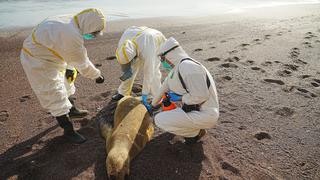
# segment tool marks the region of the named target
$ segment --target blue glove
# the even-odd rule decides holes
[[[173,92],[169,92],[168,95],[170,96],[170,100],[174,102],[179,101],[183,100],[182,99],[182,96],[177,94]]]
[[[147,101],[147,95],[142,95],[142,103],[144,104],[148,111],[149,113],[152,109],[152,107]]]

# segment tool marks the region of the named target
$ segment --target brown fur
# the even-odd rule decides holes
[[[131,160],[142,151],[146,144],[151,139],[154,132],[153,125],[150,120],[150,117],[146,109],[142,103],[137,99],[133,97],[124,97],[118,104],[115,112],[114,119],[114,127],[111,133],[102,133],[107,141],[107,151],[108,155],[106,161],[108,176],[116,177],[116,179],[124,179],[126,175],[129,175],[130,163]]]

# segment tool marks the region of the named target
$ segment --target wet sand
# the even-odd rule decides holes
[[[63,131],[58,127],[54,118],[43,110],[30,87],[19,60],[19,52],[23,41],[30,29],[17,29],[0,31],[1,56],[0,71],[0,138],[0,179],[106,179],[105,164],[105,145],[94,123],[96,114],[107,105],[119,84],[120,69],[115,59],[114,54],[117,43],[124,29],[131,25],[143,25],[156,28],[163,32],[166,37],[174,36],[189,54],[207,67],[216,81],[220,104],[220,117],[218,125],[210,131],[201,143],[191,146],[181,144],[169,145],[168,141],[172,135],[158,130],[154,138],[131,164],[131,179],[191,179],[320,179],[320,15],[320,5],[298,5],[254,10],[240,15],[226,15],[198,18],[156,18],[111,22],[108,31],[103,37],[86,43],[90,58],[106,77],[106,82],[100,86],[91,80],[79,77],[76,82],[77,91],[75,96],[77,105],[90,111],[90,115],[86,118],[74,120],[76,126],[89,140],[81,145],[71,145],[61,137]],[[140,76],[138,82],[142,82]]]

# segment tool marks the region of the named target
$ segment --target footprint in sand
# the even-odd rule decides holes
[[[267,139],[271,139],[271,136],[266,132],[259,132],[255,134],[254,136],[257,140],[261,141],[259,140]]]
[[[318,79],[313,79],[314,82],[311,82],[311,85],[315,87],[320,87],[320,80]]]
[[[214,46],[209,47],[212,49],[213,49],[217,48]]]
[[[106,57],[105,60],[115,60],[116,58],[116,56],[108,56],[110,57]]]
[[[270,79],[264,79],[265,82],[272,83],[280,85],[284,85],[285,84],[282,80]]]
[[[320,80],[318,79],[313,79],[315,82],[320,83]]]
[[[271,35],[268,34],[264,36],[264,39],[270,39]]]
[[[212,62],[216,61],[220,61],[221,59],[217,57],[210,57],[212,58],[208,58],[207,61]]]
[[[284,64],[283,66],[287,69],[294,71],[297,71],[299,67],[299,66],[292,64]]]
[[[296,59],[292,61],[295,63],[296,63],[304,65],[308,64],[308,63],[300,59]]]
[[[305,79],[311,77],[311,75],[302,75],[297,77],[300,77],[298,78]]]
[[[227,62],[236,62],[240,61],[240,58],[236,56],[232,56],[234,57],[229,57],[223,61]]]
[[[311,45],[311,43],[309,42],[304,42],[301,44],[306,45]]]
[[[253,60],[248,60],[244,62],[242,62],[240,63],[246,66],[250,66],[255,64]]]
[[[204,49],[199,48],[195,49],[194,52],[204,51],[202,50]]]
[[[24,96],[23,96],[20,98],[19,99],[20,102],[24,102],[30,99],[31,99],[30,95],[26,95]]]
[[[283,107],[279,109],[275,112],[275,114],[286,117],[291,116],[294,114],[294,110],[290,108],[286,107]]]
[[[307,32],[305,37],[303,38],[306,39],[311,39],[318,36],[315,35],[311,32]]]
[[[251,65],[255,64],[254,63],[254,61],[252,60],[247,60],[246,62]]]
[[[259,67],[251,67],[251,69],[257,71],[262,71],[260,72],[265,73],[265,70],[264,70]]]
[[[221,43],[226,43],[227,41],[226,40],[222,40],[222,41],[219,42]]]
[[[241,47],[246,47],[250,45],[251,44],[245,43],[240,44]]]
[[[221,64],[220,67],[227,68],[238,68],[238,66],[232,63],[223,63],[225,64]]]
[[[239,52],[237,50],[233,50],[228,52],[230,54],[234,54]]]
[[[257,42],[261,41],[261,40],[257,38],[258,39],[254,39],[253,42]]]
[[[228,76],[224,76],[221,78],[229,81],[232,80],[232,77]]]
[[[258,45],[262,44],[261,39],[257,39],[259,38],[255,39],[252,41],[252,42],[257,45]]]
[[[227,170],[235,174],[236,175],[240,175],[240,173],[239,169],[233,166],[229,163],[224,161],[223,160],[220,164],[222,169],[225,170]]]
[[[273,61],[278,64],[282,62],[279,61]]]
[[[278,31],[277,36],[282,36],[283,34],[283,32],[279,32]]]
[[[0,111],[0,122],[2,122],[6,121],[9,117],[9,113],[7,111],[3,110],[4,111]]]
[[[251,67],[252,70],[261,70],[261,68],[257,67]]]
[[[288,70],[281,70],[277,72],[278,75],[282,77],[286,77],[291,76],[292,72]]]
[[[311,82],[311,85],[315,87],[320,87],[320,84],[313,82]]]
[[[182,32],[180,33],[182,34],[186,34],[186,32],[184,31]]]
[[[317,97],[317,95],[303,88],[296,88],[297,91],[301,93],[301,95],[302,95],[307,98],[313,97]]]
[[[270,61],[266,61],[260,65],[264,66],[268,66],[272,65],[272,62]]]
[[[292,48],[289,54],[289,57],[292,58],[296,58],[300,55],[300,51],[299,48]]]

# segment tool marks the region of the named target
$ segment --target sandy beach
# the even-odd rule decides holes
[[[107,105],[119,84],[120,68],[115,59],[114,53],[122,32],[131,25],[142,25],[158,29],[167,37],[174,36],[191,57],[203,63],[214,77],[216,82],[220,105],[220,115],[219,122],[198,145],[188,146],[183,144],[171,145],[167,141],[173,136],[157,130],[155,137],[132,163],[130,179],[140,180],[163,179],[181,180],[210,179],[226,180],[241,179],[265,180],[278,179],[320,179],[320,5],[298,5],[253,9],[245,13],[193,18],[184,18],[180,17],[139,19],[109,22],[107,33],[95,40],[86,42],[88,53],[91,60],[102,72],[106,78],[105,84],[98,85],[93,81],[79,76],[76,82],[77,91],[75,96],[77,105],[91,112],[86,118],[73,120],[78,130],[89,139],[83,145],[72,145],[62,138],[63,130],[58,127],[56,120],[41,107],[30,86],[19,61],[20,49],[23,41],[30,32],[30,28],[0,30],[0,77],[0,179],[107,179],[105,163],[105,142],[99,135],[95,122],[95,117],[103,107]]]

